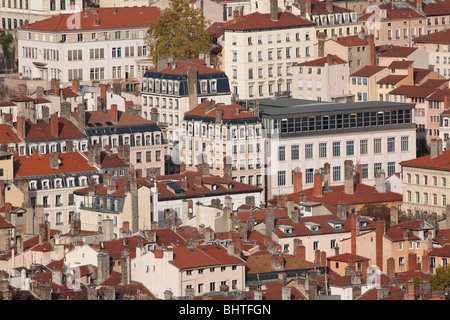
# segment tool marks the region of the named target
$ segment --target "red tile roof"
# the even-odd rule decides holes
[[[423,1],[422,4],[422,9],[426,16],[436,16],[449,15],[450,13],[450,4],[448,1],[444,0],[434,0],[436,1],[431,1],[427,2]],[[415,1],[407,0],[406,2],[412,6],[415,7]]]
[[[367,65],[369,66],[365,66],[359,70],[350,75],[353,77],[370,77],[383,70],[387,68],[383,66],[371,66]]]
[[[206,267],[221,265],[244,265],[245,261],[240,258],[234,256],[228,255],[227,250],[222,246],[213,244],[211,245],[203,245],[192,248],[184,246],[176,247],[172,249],[174,256],[172,264],[180,269],[186,269]]]
[[[266,29],[290,27],[294,28],[297,27],[312,26],[315,24],[308,20],[304,19],[289,12],[283,12],[279,13],[277,21],[271,20],[270,14],[262,14],[258,12],[255,12],[241,17],[239,21],[235,22],[232,20],[226,22],[223,28],[226,30],[241,30]]]
[[[261,209],[263,210],[242,211],[236,211],[232,213],[232,216],[237,216],[239,217],[241,222],[245,222],[249,221],[250,215],[252,212],[255,216],[255,221],[264,221],[265,219],[266,213],[266,209]],[[287,209],[285,208],[274,208],[274,217],[275,219],[286,218],[288,217]]]
[[[8,222],[1,216],[0,217],[0,228],[14,228],[14,226]]]
[[[325,205],[331,205],[333,206],[340,202],[350,205],[356,204],[377,203],[383,203],[397,201],[402,201],[402,194],[395,193],[387,190],[385,193],[380,193],[376,191],[375,187],[363,184],[355,184],[354,194],[345,194],[343,185],[333,186],[329,186],[328,188],[332,192],[324,192],[322,197],[315,196],[313,188],[306,189],[299,192],[292,193],[288,197],[289,199],[297,202],[299,198],[299,193],[306,193],[306,201],[310,201],[319,202]]]
[[[149,241],[145,237],[139,236],[132,236],[130,237],[124,237],[124,238],[107,241],[103,241],[102,244],[101,250],[108,253],[112,259],[120,259],[124,251],[129,254],[130,259],[134,259],[136,256],[136,248],[139,246],[144,245]],[[100,244],[90,244],[95,249],[100,249]]]
[[[423,219],[414,219],[416,220],[412,220],[397,224],[392,226],[394,228],[399,228],[418,231],[423,229],[425,222]]]
[[[27,30],[35,30],[57,32],[67,32],[85,30],[121,29],[126,28],[148,27],[151,22],[155,22],[161,14],[160,10],[156,7],[152,7],[145,7],[103,8],[98,8],[90,10],[85,10],[80,13],[80,25],[75,29],[70,27],[74,24],[70,23],[69,19],[73,18],[73,14],[62,14],[26,25],[21,28]],[[98,15],[98,23],[94,23],[95,11]]]
[[[19,143],[23,142],[11,128],[9,125],[5,124],[0,124],[0,144]]]
[[[391,228],[387,229],[386,234],[385,236],[393,242],[411,240],[420,240],[420,238],[409,232],[400,228]]]
[[[227,120],[236,120],[254,119],[258,119],[258,116],[246,112],[244,107],[237,104],[226,105],[222,104],[216,104],[215,101],[206,101],[189,111],[185,113],[185,116],[194,116],[207,118],[211,118],[215,119],[218,110],[222,110],[222,119]]]
[[[379,55],[379,57],[389,57],[406,58],[410,55],[415,51],[417,50],[417,48],[411,47],[400,46],[390,45],[391,46],[387,46],[381,47],[378,49],[382,51]]]
[[[392,61],[388,67],[388,68],[397,69],[406,69],[410,67],[414,63],[413,61],[403,60],[401,61]]]
[[[432,73],[435,71],[433,71],[428,69],[418,68],[413,68],[413,72],[414,84],[419,85],[420,85],[423,80],[426,80],[426,77]]]
[[[51,124],[50,120],[47,124],[45,121],[38,120],[36,124],[33,124],[28,118],[25,122],[25,130],[26,134],[25,139],[28,141],[40,141],[60,139],[64,140],[69,139],[84,138],[85,136],[75,125],[65,118],[61,117],[58,117],[58,137],[54,137],[51,133]],[[17,121],[14,125],[17,130]]]
[[[327,257],[327,260],[343,262],[347,262],[351,261],[358,262],[368,261],[371,259],[354,254],[348,253],[342,253],[344,254],[334,255],[336,256]]]
[[[329,14],[330,12],[326,9],[326,5],[325,1],[323,1],[311,0],[311,14],[315,15],[320,14]],[[333,4],[332,12],[338,13],[339,12],[353,12],[352,10],[340,7],[341,6],[334,6]]]
[[[272,254],[267,252],[258,252],[252,255],[247,258],[246,266],[247,274],[255,274],[270,273],[276,271],[272,266]],[[295,270],[313,269],[316,268],[321,267],[321,265],[308,261],[302,259],[296,256],[281,253],[280,254],[284,261],[284,271]]]
[[[434,240],[440,245],[442,246],[450,243],[450,229],[445,229],[443,230],[437,230],[436,232],[436,236]]]
[[[439,89],[427,97],[427,100],[438,101],[443,102],[445,98],[445,96],[450,96],[450,90],[449,88],[445,88],[443,89]],[[447,108],[445,111],[449,111]]]
[[[187,74],[188,68],[195,68],[199,74],[219,74],[224,73],[223,71],[206,66],[204,60],[195,60],[183,61],[178,60],[169,63],[167,67],[163,69],[158,71],[157,67],[152,68],[147,70],[147,72],[175,75],[182,75],[186,76]]]
[[[112,116],[110,110],[103,111],[102,109],[97,111],[90,111],[86,112],[86,119],[85,123],[87,124],[91,123],[96,127],[95,123],[99,123],[102,126],[112,127],[117,126],[142,125],[140,124],[156,124],[154,122],[132,114],[118,110],[118,119],[117,123],[112,122],[113,117]],[[111,121],[112,125],[105,123]],[[77,113],[72,113],[75,115]]]
[[[14,157],[14,173],[15,177],[21,177],[62,173],[76,172],[97,171],[97,169],[89,164],[87,159],[82,156],[79,152],[72,152],[68,153],[59,153],[58,155],[60,162],[59,169],[50,169],[50,154],[35,154],[27,156],[20,156]]]
[[[356,46],[367,45],[368,43],[367,39],[362,39],[357,35],[355,35],[353,36],[339,37],[335,42],[343,46],[349,47]]]
[[[396,84],[408,76],[406,75],[389,75],[385,77],[376,82],[379,84]]]
[[[407,8],[403,9],[396,8],[391,4],[382,3],[377,7],[382,10],[386,10],[387,17],[381,20],[403,20],[413,18],[420,18],[425,16],[414,9],[412,8]],[[375,9],[374,11],[363,14],[359,19],[360,20],[367,20],[371,18],[373,19],[374,14],[376,14]]]
[[[416,43],[433,43],[446,44],[450,44],[450,29],[448,29],[444,31],[433,32],[433,33],[414,38],[413,41]]]
[[[405,161],[400,162],[400,166],[411,167],[433,169],[439,170],[450,171],[450,150],[445,150],[438,156],[434,158],[430,158],[430,155],[426,155],[421,157]]]
[[[324,67],[326,63],[327,64],[329,65],[336,64],[346,64],[347,62],[336,55],[331,55],[329,54],[328,56],[321,58],[313,60],[302,62],[304,63],[298,63],[297,66],[320,66]]]
[[[436,89],[432,88],[427,88],[411,85],[402,85],[390,91],[389,94],[394,95],[403,95],[409,98],[426,98],[436,91]]]

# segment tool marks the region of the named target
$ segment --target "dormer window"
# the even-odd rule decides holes
[[[148,91],[148,81],[147,79],[143,79],[142,84],[142,91],[144,92]]]
[[[205,81],[201,81],[200,86],[201,84],[201,93],[207,93],[207,82]]]
[[[216,80],[211,80],[210,83],[210,90],[212,93],[216,93],[217,91],[217,84]]]

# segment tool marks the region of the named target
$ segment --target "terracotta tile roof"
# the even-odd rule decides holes
[[[395,201],[402,201],[402,194],[395,193],[387,190],[385,193],[380,193],[376,191],[375,187],[363,184],[355,184],[354,194],[345,194],[343,185],[333,186],[328,187],[329,192],[323,192],[323,197],[318,197],[314,195],[313,188],[306,189],[299,192],[293,193],[288,196],[289,199],[297,202],[299,198],[299,193],[306,193],[306,201],[310,201],[319,202],[326,205],[334,206],[340,202],[350,205],[355,204],[378,203],[383,203]]]
[[[428,79],[419,86],[424,87],[437,88],[444,89],[448,89],[449,81],[448,79]]]
[[[347,262],[351,261],[358,262],[368,261],[371,259],[354,254],[348,253],[343,253],[341,254],[329,257],[327,257],[327,260],[343,262]]]
[[[432,248],[434,249],[429,252],[430,257],[431,256],[449,257],[450,257],[450,245],[446,244],[440,248]]]
[[[0,144],[18,143],[23,142],[11,128],[9,125],[5,124],[0,124]]]
[[[191,198],[224,194],[256,192],[262,192],[263,189],[259,187],[238,182],[239,181],[228,180],[218,176],[202,176],[201,172],[187,171],[186,172],[177,174],[158,176],[156,182],[158,189],[159,195],[158,197],[159,201],[164,201],[181,198]],[[178,189],[180,187],[184,191],[178,194],[171,186]],[[216,190],[210,190],[214,184],[216,186]]]
[[[160,10],[156,7],[152,7],[145,7],[103,8],[98,8],[90,10],[85,10],[81,12],[80,26],[75,30],[93,30],[116,29],[144,27],[148,27],[151,22],[155,22],[161,14]],[[20,29],[58,32],[67,32],[74,31],[69,20],[74,14],[61,14],[47,19],[41,20],[24,26]],[[98,23],[94,23],[95,12],[98,12]]]
[[[335,42],[343,46],[349,47],[356,46],[367,45],[368,43],[367,39],[362,39],[357,35],[353,35],[355,36],[348,36],[336,38],[338,39]]]
[[[325,1],[323,1],[311,0],[311,14],[315,15],[320,14],[329,14],[328,10],[326,9],[326,5]],[[342,12],[353,12],[352,10],[333,5],[332,12],[337,13]]]
[[[436,235],[434,240],[440,245],[443,246],[443,245],[450,244],[450,229],[446,229],[442,230],[438,230],[436,231]]]
[[[388,68],[397,69],[407,69],[415,62],[407,60],[403,60],[401,61],[392,61],[388,67]]]
[[[448,88],[444,88],[446,89],[439,89],[427,97],[427,100],[443,102],[445,98],[443,97],[448,96],[450,96],[450,89]],[[448,109],[444,110],[448,112],[450,110]]]
[[[139,236],[133,236],[129,237],[107,241],[103,241],[101,250],[108,253],[112,259],[120,259],[124,251],[129,254],[130,259],[134,259],[136,256],[136,248],[139,246],[144,245],[149,241],[145,237]]]
[[[14,228],[14,226],[8,222],[1,216],[0,217],[0,228]]]
[[[161,228],[155,230],[156,236],[156,242],[158,245],[165,246],[181,246],[185,245],[185,239],[173,230],[168,228]]]
[[[396,84],[408,76],[406,75],[389,75],[385,77],[376,82],[379,84]]]
[[[450,150],[445,150],[438,156],[434,158],[430,158],[430,155],[426,155],[421,157],[405,161],[400,162],[400,166],[413,167],[442,170],[446,171],[450,170]]]
[[[181,75],[186,76],[187,74],[188,68],[195,68],[199,74],[223,74],[224,72],[220,70],[211,68],[207,66],[203,60],[175,60],[174,62],[170,62],[167,67],[163,69],[158,71],[157,67],[152,68],[147,70],[147,72],[154,73],[158,73],[172,75]]]
[[[302,62],[304,63],[298,63],[297,66],[320,66],[324,67],[326,63],[330,65],[335,64],[346,64],[347,62],[336,55],[331,55],[329,54],[328,56],[321,58],[313,60]]]
[[[406,58],[410,55],[417,50],[417,48],[411,47],[399,46],[393,45],[389,45],[387,46],[381,47],[378,49],[382,51],[379,55],[380,58],[387,57]]]
[[[118,118],[117,123],[112,122],[113,118],[110,110],[103,111],[102,109],[97,111],[90,111],[86,112],[86,120],[85,122],[89,129],[89,124],[91,124],[93,128],[99,128],[104,126],[111,127],[128,126],[132,125],[151,124],[156,124],[154,122],[132,114],[118,110]]]
[[[423,229],[425,225],[425,220],[421,219],[414,219],[416,220],[412,220],[400,223],[397,224],[392,226],[391,228],[399,228],[418,231]]]
[[[244,265],[245,261],[240,258],[234,256],[228,255],[227,250],[223,246],[214,244],[212,245],[203,245],[192,248],[190,248],[183,246],[176,247],[172,249],[174,256],[172,264],[180,269],[186,269],[197,268],[221,265]]]
[[[383,70],[387,68],[383,66],[371,66],[367,65],[369,66],[365,66],[359,70],[350,75],[353,77],[370,77]]]
[[[247,274],[254,274],[271,273],[276,271],[272,266],[272,254],[270,253],[258,252],[248,257],[246,263]],[[300,270],[311,269],[321,267],[321,265],[308,261],[304,260],[292,255],[280,253],[280,254],[284,261],[284,271]]]
[[[434,16],[449,15],[450,13],[450,4],[448,1],[444,0],[436,0],[434,1],[423,1],[422,4],[422,9],[426,16]],[[415,1],[407,0],[406,2],[412,6],[415,7]]]
[[[16,104],[12,101],[7,101],[3,102],[0,102],[0,107],[7,107],[11,106],[9,107],[17,106],[17,104]]]
[[[14,157],[14,173],[15,177],[21,177],[62,173],[76,172],[97,171],[97,169],[89,164],[86,158],[85,158],[78,152],[73,152],[69,153],[59,153],[58,156],[60,160],[59,169],[50,169],[50,154],[35,154],[27,156],[20,156]]]
[[[265,220],[266,213],[266,209],[261,209],[263,210],[242,211],[236,211],[232,213],[232,216],[237,216],[239,217],[241,222],[245,222],[249,221],[250,215],[252,213],[254,214],[256,222]],[[276,219],[287,218],[288,216],[287,209],[285,208],[274,208],[274,218]]]
[[[83,138],[85,136],[75,125],[65,118],[61,117],[58,117],[58,137],[54,137],[51,133],[51,122],[46,123],[45,121],[38,120],[36,124],[33,124],[28,118],[25,122],[25,130],[26,134],[25,139],[28,141],[42,141],[60,139],[64,140],[69,139]],[[17,121],[14,125],[17,130]]]
[[[247,119],[258,119],[258,116],[246,112],[244,107],[237,104],[226,105],[222,104],[216,104],[215,101],[206,101],[189,111],[185,113],[185,117],[193,116],[198,117],[209,118],[216,119],[217,110],[222,110],[222,120],[241,120],[245,121]]]
[[[379,300],[405,300],[405,291],[393,286],[388,287],[389,293],[390,294],[386,297]],[[378,300],[378,290],[377,288],[373,288],[364,293],[364,294],[357,299],[359,301]],[[381,276],[385,276],[383,273]]]
[[[206,29],[211,32],[211,36],[218,38],[223,35],[224,31],[223,32],[223,27],[225,23],[223,22],[214,22],[214,23]]]
[[[113,168],[127,167],[130,165],[127,163],[116,154],[104,151],[100,151],[100,166],[102,169]],[[88,152],[84,152],[85,155],[88,156]]]
[[[433,32],[433,33],[414,38],[413,41],[416,43],[437,43],[450,44],[450,29],[448,29],[444,31]]]
[[[433,72],[432,70],[420,68],[413,68],[413,72],[414,84],[419,85],[420,85],[423,80],[426,80],[426,77]]]
[[[394,7],[394,5],[390,3],[390,4],[383,3],[378,6],[378,8],[382,10],[386,9],[387,18],[383,19],[384,20],[403,20],[413,18],[420,18],[425,16],[414,9],[412,8],[398,8]],[[373,12],[368,12],[364,14],[360,17],[359,18],[360,21],[369,19],[374,16],[375,11],[371,11]]]
[[[239,21],[235,22],[232,20],[226,22],[223,27],[226,30],[239,30],[268,29],[291,27],[291,28],[308,26],[312,26],[315,24],[308,20],[304,19],[289,12],[283,12],[279,13],[277,22],[270,19],[270,14],[262,14],[258,12],[255,12],[241,17]]]
[[[399,241],[412,240],[420,240],[420,238],[409,232],[400,228],[388,228],[386,232],[386,237],[392,241],[395,242]]]
[[[389,94],[394,95],[403,95],[409,98],[426,98],[436,91],[436,89],[432,88],[427,88],[411,85],[402,85],[390,91]]]

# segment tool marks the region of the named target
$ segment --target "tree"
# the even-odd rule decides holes
[[[375,220],[383,220],[385,221],[385,225],[389,225],[390,219],[390,209],[384,204],[366,204],[360,209],[359,214],[362,216],[367,216],[375,218]]]
[[[450,288],[450,267],[448,266],[442,267],[444,266],[440,266],[436,268],[435,273],[434,275],[430,276],[429,281],[431,285],[431,289],[435,291],[439,291],[444,290],[447,288]]]
[[[201,9],[191,8],[186,0],[173,0],[172,2],[155,22],[151,22],[146,40],[149,56],[156,65],[159,58],[164,57],[171,56],[177,59],[185,60],[190,59],[198,59],[200,53],[209,53],[212,45],[210,39],[210,32],[206,30],[207,26],[210,22],[206,20],[202,13]]]

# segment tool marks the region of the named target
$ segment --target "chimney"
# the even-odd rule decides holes
[[[58,138],[59,134],[59,118],[57,114],[52,114],[50,117],[50,129],[51,135],[55,137],[56,138]]]
[[[349,195],[353,195],[354,193],[354,187],[353,168],[353,161],[351,160],[345,160],[344,163],[344,192]]]
[[[77,120],[77,125],[78,129],[82,132],[84,132],[85,127],[86,111],[86,107],[84,103],[79,103],[78,106],[77,113],[78,111]]]
[[[196,107],[197,107],[198,103],[198,94],[197,81],[197,77],[198,73],[196,68],[188,67],[187,70],[187,78],[189,105],[189,110],[191,110]]]
[[[444,95],[444,103],[443,108],[446,109],[450,108],[450,95]]]
[[[417,11],[422,12],[423,8],[423,4],[422,0],[415,0],[416,7]]]
[[[22,138],[22,139],[25,138],[26,134],[26,121],[24,116],[20,115],[21,116],[17,116],[16,125],[17,128],[16,128],[18,136]]]
[[[25,84],[18,84],[18,93],[20,96],[24,96],[27,95],[27,85]]]
[[[411,272],[417,270],[417,254],[412,252],[411,251],[408,255],[408,271]]]
[[[382,193],[386,193],[386,189],[385,174],[383,170],[377,170],[376,175],[375,188],[377,192]]]
[[[49,229],[48,222],[44,222],[44,223],[39,224],[39,243],[47,243],[49,240]]]
[[[49,165],[52,170],[56,170],[59,169],[59,157],[58,153],[50,153],[49,156]]]
[[[358,162],[355,166],[355,175],[354,179],[355,183],[355,186],[362,183],[362,165]]]
[[[79,234],[81,230],[81,220],[77,219],[73,220],[70,222],[71,226],[70,233],[74,235]]]
[[[302,260],[306,260],[306,247],[302,245],[295,247],[295,256]]]
[[[337,213],[338,217],[342,220],[346,220],[347,218],[347,205],[344,203],[337,203]]]
[[[313,188],[314,194],[316,197],[321,197],[323,196],[322,181],[322,172],[321,174],[320,170],[316,169],[314,173],[314,184]]]
[[[330,13],[334,12],[333,11],[333,0],[326,0],[326,11]]]
[[[430,143],[430,159],[433,159],[439,156],[442,152],[442,140],[440,139],[432,139]]]
[[[223,178],[228,180],[232,180],[232,164],[230,158],[225,156],[224,159],[224,165],[223,174]],[[180,172],[184,172],[186,170],[182,171],[181,170],[181,166],[180,168]]]
[[[100,252],[97,256],[97,270],[98,268],[97,277],[97,283],[100,284],[104,282],[110,275],[110,257],[108,253],[104,252]]]
[[[121,285],[129,285],[131,281],[130,259],[128,252],[124,251],[123,251],[121,255]]]
[[[300,168],[298,167],[297,166],[294,170],[293,177],[293,191],[294,193],[302,191],[303,187],[302,186],[302,173]]]
[[[52,282],[58,285],[58,286],[62,286],[63,284],[63,275],[61,270],[52,270]]]
[[[272,239],[272,232],[274,228],[275,225],[273,224],[275,223],[274,218],[274,209],[270,208],[267,208],[265,214],[265,226],[266,224],[265,236],[271,239]]]
[[[170,229],[172,228],[172,213],[170,209],[165,209],[164,212],[164,227]]]
[[[115,287],[111,286],[107,286],[105,290],[104,300],[109,300],[107,301],[115,300],[116,291]]]
[[[367,37],[368,44],[369,58],[369,65],[374,66],[376,65],[375,45],[374,36],[373,34],[372,34],[368,34]]]
[[[222,122],[223,116],[223,110],[221,109],[217,109],[216,107],[216,111],[215,122],[216,124],[220,124]]]
[[[387,259],[387,276],[391,278],[395,277],[395,258],[391,257]]]
[[[112,121],[113,123],[117,123],[119,119],[118,119],[119,117],[118,108],[117,104],[112,104],[110,107],[110,116],[112,119]]]
[[[102,100],[105,104],[107,100],[107,85],[105,84],[101,84],[99,85],[100,89],[100,96],[101,102]]]
[[[44,93],[44,88],[42,86],[38,86],[37,88],[36,86],[36,97],[39,98],[43,97]]]
[[[359,222],[359,220],[357,216],[352,216],[351,219],[351,254],[356,255],[357,253],[357,243],[358,229],[359,229],[357,225]]]
[[[45,123],[49,123],[50,119],[49,108],[50,107],[44,106],[42,108],[42,119]]]
[[[89,144],[88,147],[88,162],[92,165],[100,165],[101,161],[100,152],[101,146],[98,144]]]
[[[325,52],[324,48],[325,40],[325,33],[323,32],[319,32],[317,36],[318,40],[318,58],[320,58],[324,57],[324,52]]]
[[[390,225],[391,229],[394,225],[398,224],[398,210],[396,206],[391,206],[390,209]]]
[[[79,89],[79,81],[78,79],[74,79],[73,81],[72,79],[72,90],[77,93],[78,93]]]
[[[376,264],[380,269],[382,272],[383,268],[383,245],[384,225],[384,220],[380,220],[378,221],[374,221],[375,225],[376,239]]]
[[[278,1],[276,0],[270,0],[270,17],[272,21],[278,21]]]
[[[307,14],[311,14],[312,10],[312,5],[311,0],[306,0],[305,7],[305,15]],[[304,0],[300,0],[302,1]]]
[[[72,140],[66,140],[65,145],[65,151],[66,153],[70,153],[74,151],[74,147],[73,142]]]
[[[430,258],[427,250],[424,250],[424,254],[422,256],[421,266],[421,270],[425,273],[429,273],[430,271]]]
[[[59,80],[55,78],[54,78],[52,79],[51,80],[51,90],[52,90],[54,95],[57,96],[61,95],[60,94],[60,87]]]

